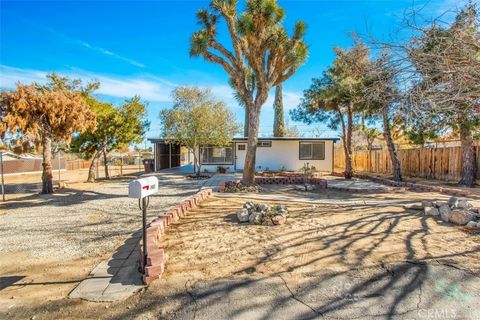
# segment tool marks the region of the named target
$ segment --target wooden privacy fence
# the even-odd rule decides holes
[[[459,180],[462,168],[462,151],[461,147],[444,147],[440,148],[424,148],[406,149],[396,150],[401,164],[402,175],[408,177],[414,177],[428,179],[434,179],[447,181],[452,180]],[[388,150],[362,150],[360,151],[354,151],[352,160],[353,170],[359,172],[366,172],[391,175],[392,171]],[[345,167],[345,158],[343,148],[336,148],[334,156],[335,171],[343,171]],[[477,175],[476,179],[480,180],[480,147],[478,144],[475,148],[477,164]]]

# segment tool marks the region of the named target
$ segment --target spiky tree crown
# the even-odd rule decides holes
[[[210,10],[198,10],[197,17],[202,29],[194,33],[191,38],[190,56],[202,56],[208,61],[221,65],[230,76],[230,82],[239,95],[242,101],[253,99],[254,95],[264,95],[271,88],[289,78],[307,58],[307,47],[303,39],[306,28],[304,22],[297,22],[292,35],[288,35],[282,24],[285,16],[285,11],[279,7],[276,0],[247,0],[245,11],[238,15],[237,0],[213,0],[210,4]],[[217,27],[220,16],[225,20],[230,35],[233,51],[229,50],[217,40],[218,31]]]

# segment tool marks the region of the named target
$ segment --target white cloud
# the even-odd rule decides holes
[[[85,82],[93,80],[98,80],[102,86],[95,92],[109,96],[123,98],[139,95],[143,99],[154,102],[163,102],[170,101],[170,92],[176,86],[174,83],[152,76],[143,76],[127,77],[103,75],[81,70],[68,70],[66,71],[59,71],[58,73],[74,78],[78,78]],[[42,83],[46,83],[46,76],[47,72],[38,70],[16,68],[3,65],[0,65],[1,76],[0,83],[0,87],[5,88],[13,88],[16,82],[29,83],[33,82]]]
[[[132,65],[136,66],[140,68],[145,68],[145,65],[135,60],[127,58],[111,51],[100,47],[96,47],[84,41],[70,38],[71,41],[76,42],[87,48],[101,53],[105,55],[110,56],[117,59],[125,62]]]
[[[170,92],[179,85],[190,85],[188,84],[178,84],[168,80],[151,75],[145,74],[127,77],[100,74],[78,69],[72,68],[65,71],[58,71],[59,74],[67,76],[71,78],[77,78],[86,83],[92,80],[98,80],[101,84],[99,89],[96,92],[103,95],[119,98],[125,98],[139,95],[141,98],[151,102],[171,102]],[[0,83],[0,88],[13,88],[17,82],[26,83],[36,82],[41,84],[46,82],[46,76],[48,72],[39,70],[17,68],[4,65],[0,65],[0,70],[1,74]],[[223,84],[213,84],[209,85],[199,85],[204,88],[210,88],[215,97],[223,101],[231,108],[241,108],[234,96],[234,91],[229,85]],[[286,111],[295,108],[299,103],[301,98],[301,94],[291,91],[284,90],[283,95],[284,107]],[[274,90],[272,90],[263,108],[272,108],[274,99]]]

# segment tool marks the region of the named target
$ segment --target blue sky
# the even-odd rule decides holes
[[[197,10],[208,6],[208,1],[195,0],[183,1],[32,1],[5,1],[1,0],[0,57],[0,88],[10,88],[18,81],[26,83],[43,80],[46,73],[51,71],[86,80],[96,79],[102,82],[98,94],[103,99],[117,103],[136,94],[149,103],[149,118],[152,125],[146,137],[154,137],[160,134],[158,115],[162,108],[171,106],[170,92],[177,85],[193,85],[208,87],[234,111],[239,121],[243,120],[243,110],[234,100],[223,69],[200,58],[189,58],[189,38],[197,28],[195,14]],[[297,105],[304,89],[308,88],[312,78],[320,76],[334,58],[332,47],[337,46],[349,46],[351,42],[348,33],[370,34],[381,39],[388,39],[397,35],[403,12],[413,6],[422,7],[425,15],[435,16],[444,11],[454,9],[461,4],[453,0],[421,1],[397,1],[393,0],[361,1],[279,0],[280,5],[286,9],[286,26],[290,31],[295,20],[304,20],[308,26],[306,41],[309,46],[309,57],[305,65],[290,79],[284,85],[284,100],[287,111]],[[272,94],[262,110],[260,134],[265,137],[271,134],[273,123]],[[335,137],[339,134],[320,124],[309,126],[289,121],[289,125],[297,125],[302,135],[311,137],[313,130],[320,130],[323,137]],[[221,28],[222,38],[226,33]]]

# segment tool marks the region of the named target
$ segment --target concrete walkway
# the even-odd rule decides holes
[[[109,259],[98,264],[91,272],[88,277],[79,284],[69,295],[70,298],[79,298],[90,301],[103,302],[108,302],[125,299],[135,292],[143,288],[142,275],[138,270],[138,260],[139,256],[137,248],[138,243],[141,237],[141,232],[136,232],[120,247],[116,251]]]
[[[323,177],[327,180],[327,188],[332,189],[348,191],[355,192],[384,192],[389,191],[394,189],[394,188],[375,182],[363,179],[356,179],[346,180],[343,178],[332,176]]]
[[[70,298],[80,298],[84,300],[110,302],[124,299],[145,287],[142,281],[142,275],[138,270],[138,266],[139,256],[137,247],[142,235],[140,230],[133,234],[118,248],[109,259],[103,261],[94,268],[86,279],[81,282],[69,295]],[[150,174],[158,177],[159,181],[159,192],[154,197],[160,197],[164,196],[163,188],[169,191],[176,185],[185,184],[185,176],[191,174],[193,169],[190,165],[181,167],[163,170],[160,172]],[[222,175],[216,175],[210,179],[201,181],[195,180],[191,183],[194,187],[191,191],[184,195],[180,192],[177,197],[173,197],[173,203],[178,203],[200,189],[215,187],[224,179],[230,180]],[[148,210],[158,213],[168,208],[172,203],[168,203]]]
[[[223,182],[234,180],[241,179],[242,175],[239,173],[229,173],[227,174],[216,174],[206,181],[207,182],[203,185],[202,189],[210,188],[214,191],[218,191],[218,186]]]

